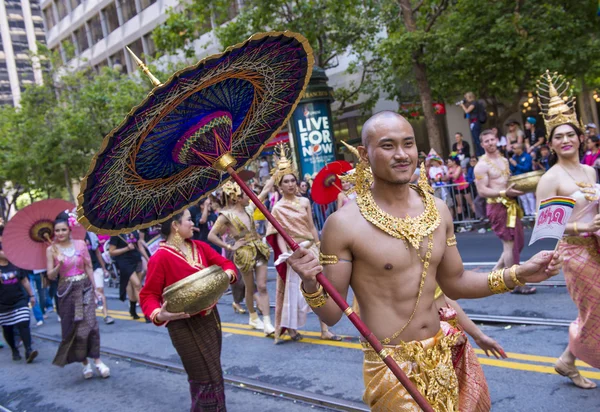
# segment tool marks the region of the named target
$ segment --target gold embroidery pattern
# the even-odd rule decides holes
[[[446,239],[446,243],[448,247],[452,247],[457,245],[457,240],[455,235],[454,235],[451,237]]]
[[[399,365],[406,364],[410,365],[406,371],[407,375],[416,385],[418,389],[427,399],[435,411],[451,412],[458,411],[459,402],[458,387],[458,380],[452,364],[452,348],[456,345],[461,333],[457,333],[442,337],[431,347],[424,348],[423,343],[418,341],[406,342],[401,342],[394,347],[385,347],[380,355],[374,351],[368,343],[362,342],[365,361],[372,362],[382,361],[381,355],[390,355]]]

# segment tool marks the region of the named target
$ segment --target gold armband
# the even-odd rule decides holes
[[[448,247],[452,247],[457,245],[457,243],[456,236],[454,235],[449,238],[446,239],[446,243]]]
[[[577,228],[577,222],[574,222],[573,225],[573,230],[575,235],[579,235],[579,232]]]
[[[488,276],[488,286],[490,291],[494,294],[501,294],[510,291],[506,284],[504,280],[504,269],[495,270],[490,272]]]
[[[313,293],[307,293],[304,289],[303,284],[301,284],[301,291],[306,301],[311,308],[318,308],[323,306],[327,303],[328,295],[324,291],[322,285],[319,284],[319,287],[317,291]]]
[[[484,178],[486,176],[482,175],[475,175],[475,179],[478,180],[480,180]]]
[[[517,286],[525,286],[525,284],[520,281],[517,276],[516,272],[517,268],[520,265],[513,265],[510,269],[510,277],[512,282]]]
[[[339,261],[338,257],[335,255],[326,255],[320,252],[319,256],[319,260],[321,265],[333,265],[338,263]]]

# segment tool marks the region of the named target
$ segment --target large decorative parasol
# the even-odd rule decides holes
[[[62,199],[49,199],[36,202],[22,209],[10,220],[6,224],[2,239],[2,247],[9,261],[18,267],[28,270],[41,270],[46,268],[46,249],[53,237],[53,222],[61,212],[74,210],[75,205]],[[84,228],[78,225],[72,229],[72,237],[76,239],[84,239],[86,232]]]
[[[236,172],[259,154],[269,140],[286,124],[302,95],[310,78],[314,61],[311,48],[304,36],[289,32],[269,32],[255,35],[243,43],[230,47],[223,53],[205,58],[195,65],[177,72],[162,85],[138,58],[133,57],[141,68],[157,86],[140,105],[133,109],[124,121],[105,138],[99,152],[94,158],[87,176],[83,180],[78,209],[80,220],[88,229],[105,234],[118,234],[147,227],[165,220],[195,203],[232,177],[293,249],[300,248],[274,218]],[[346,314],[425,411],[434,411],[379,342],[324,276],[320,274],[317,278],[331,297]]]
[[[314,201],[319,204],[328,204],[336,200],[339,193],[342,192],[342,183],[339,176],[353,169],[352,165],[346,161],[335,161],[328,164],[315,176],[311,189],[311,196]]]

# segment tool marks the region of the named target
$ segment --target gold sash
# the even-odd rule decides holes
[[[520,219],[524,216],[523,211],[518,204],[515,198],[497,197],[495,198],[488,198],[487,201],[488,204],[495,204],[500,203],[506,207],[507,211],[507,219],[506,228],[515,228],[517,218]]]

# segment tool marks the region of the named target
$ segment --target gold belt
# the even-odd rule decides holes
[[[498,197],[494,198],[488,198],[487,201],[488,204],[501,204],[505,206],[507,210],[507,219],[506,228],[515,228],[517,218],[521,219],[523,216],[523,212],[517,203],[516,199],[503,197]]]
[[[69,283],[81,281],[87,278],[88,277],[86,273],[74,276],[61,276],[59,282],[60,283],[62,283],[69,282]]]

